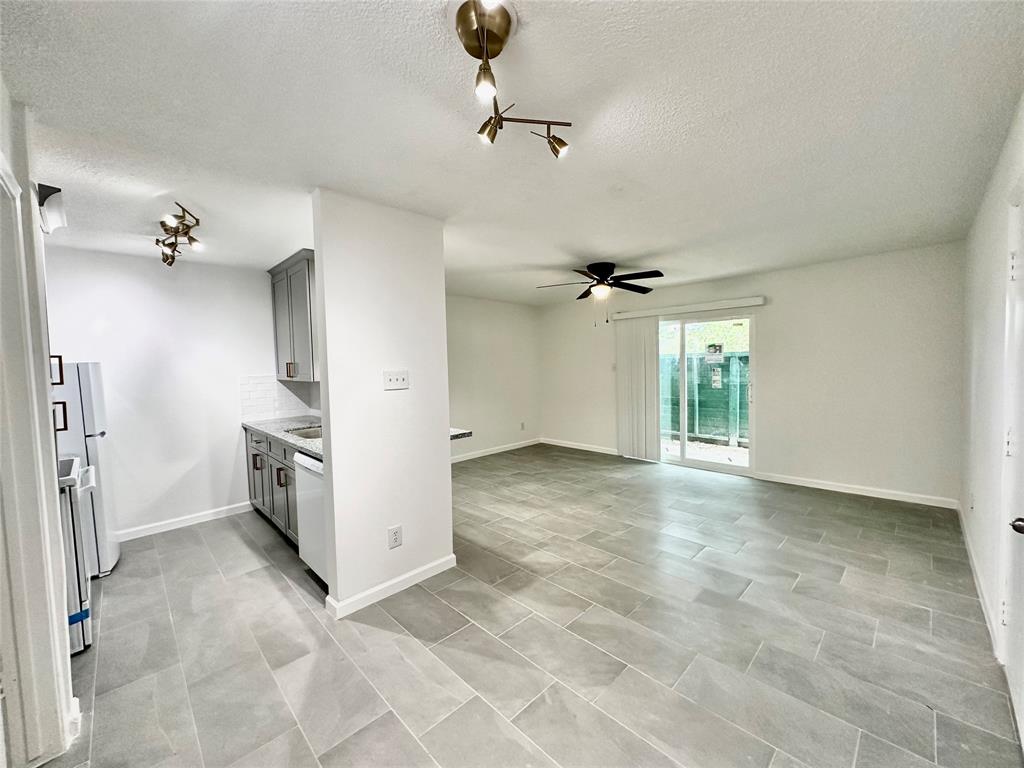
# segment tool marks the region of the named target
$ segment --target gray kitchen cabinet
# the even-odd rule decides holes
[[[283,476],[286,481],[285,495],[288,507],[288,520],[286,528],[286,532],[289,538],[298,544],[298,520],[296,494],[295,469],[284,466]]]
[[[315,323],[315,269],[314,252],[310,249],[302,249],[268,271],[271,276],[277,375],[278,380],[315,382],[319,380]]]
[[[279,462],[271,459],[269,463],[271,474],[272,489],[270,511],[271,517],[277,526],[283,530],[287,530],[288,510],[285,480],[283,476],[284,465]]]
[[[298,543],[298,521],[294,466],[292,462],[293,449],[267,437],[263,434],[246,429],[247,469],[250,502],[253,508],[263,514],[284,534],[294,542]]]
[[[292,355],[291,328],[290,308],[287,273],[282,272],[272,278],[272,292],[276,363],[276,374],[279,379],[288,378],[289,366]]]
[[[294,469],[280,461],[271,459],[271,465],[273,472],[273,505],[272,516],[276,524],[293,540],[297,542],[298,538],[298,527],[295,491],[295,476]]]
[[[269,513],[270,505],[269,458],[251,445],[247,452],[247,459],[250,502],[254,507],[265,513]]]

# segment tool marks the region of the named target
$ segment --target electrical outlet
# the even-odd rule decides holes
[[[402,545],[402,528],[400,525],[390,527],[387,532],[388,546],[389,549],[393,549]]]
[[[383,371],[384,391],[397,390],[404,390],[409,389],[409,374],[408,370],[394,370],[390,371]]]

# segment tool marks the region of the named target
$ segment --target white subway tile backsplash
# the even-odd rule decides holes
[[[255,420],[314,414],[319,415],[319,385],[298,383],[292,386],[299,388],[308,388],[307,402],[286,386],[278,381],[274,375],[253,375],[239,377],[239,397],[242,420]]]

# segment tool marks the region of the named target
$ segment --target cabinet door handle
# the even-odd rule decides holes
[[[296,374],[295,373],[295,362],[286,362],[286,376],[289,378],[294,378]]]
[[[284,469],[283,467],[276,467],[276,480],[278,487],[286,487],[287,483],[286,479],[283,475]]]
[[[262,471],[262,466],[261,457],[257,454],[254,453],[252,456],[252,469],[255,471]]]
[[[54,407],[53,414],[54,432],[68,431],[68,422],[67,401],[54,401],[53,404]],[[61,413],[61,422],[62,426],[58,427],[57,416],[58,408]]]

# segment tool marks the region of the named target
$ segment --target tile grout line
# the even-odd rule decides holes
[[[554,684],[563,684],[548,673],[544,673],[551,677],[551,681],[536,695],[532,698],[512,715],[507,718],[509,722],[515,725],[512,721],[528,708],[533,703],[547,692]]]
[[[557,761],[549,754],[527,734],[519,728],[494,707],[485,697],[469,685],[469,688],[474,691],[475,698],[479,698],[481,702],[492,710],[499,719],[505,722],[538,750],[542,754],[550,760],[554,766],[559,766],[563,765]],[[473,699],[471,698],[426,730],[423,735],[425,735],[445,721],[466,704]]]
[[[394,714],[396,718],[417,743],[424,752],[436,766],[440,767],[437,761],[434,757],[422,742],[419,735],[411,728],[408,725],[374,683],[368,678],[360,665],[351,657],[338,640],[317,614],[317,612],[312,610],[308,604],[302,598],[301,594],[291,578],[284,574],[273,560],[272,563],[273,567],[279,571],[291,588],[298,596],[305,610],[309,611],[313,618],[317,623],[327,634],[346,660],[353,665],[360,675],[388,707],[390,712]],[[349,734],[351,735],[329,748],[333,749],[355,734]],[[315,754],[310,744],[310,749],[319,766],[319,756]],[[298,720],[296,717],[296,724],[302,732],[301,725],[298,724]],[[344,619],[331,619],[332,621],[339,622]],[[386,713],[382,713],[382,715],[372,721],[374,722]],[[327,616],[326,608],[325,606],[324,611],[325,616]],[[286,704],[289,702],[285,699]],[[303,730],[304,739],[305,734]],[[307,738],[307,743],[309,743]]]
[[[851,764],[851,768],[856,768],[857,763],[859,756],[861,744],[865,731],[861,728],[858,733],[857,741],[854,752],[853,759]]]
[[[181,650],[177,634],[173,612],[170,605],[169,594],[163,568],[163,564],[159,557],[159,551],[157,551],[157,562],[164,593],[164,598],[167,604],[169,622],[180,669],[188,703],[189,715],[192,725],[201,768],[205,768],[205,757],[199,737],[198,728],[191,696],[191,692],[185,672],[181,654]],[[159,543],[154,541],[155,546]]]
[[[250,638],[251,638],[267,670],[274,682],[275,687],[293,719],[295,726],[303,736],[304,741],[312,754],[317,765],[321,765],[320,760],[320,756],[315,751],[292,706],[280,684],[272,668],[249,623],[242,619]],[[240,756],[239,760],[261,749],[283,735],[287,733],[287,730],[278,734],[244,755]],[[308,611],[308,606],[303,603],[304,608]],[[327,632],[326,628],[321,627],[323,631]],[[338,745],[332,745],[329,749],[333,748]],[[230,764],[227,768],[231,768]]]
[[[96,715],[96,684],[98,680],[99,662],[99,651],[100,637],[99,630],[102,619],[102,615],[103,587],[101,585],[97,607],[100,609],[97,611],[98,617],[96,631],[96,637],[94,641],[96,657],[92,678],[92,701],[90,710],[91,716],[89,730],[89,741],[88,756],[85,764],[91,764],[92,760],[94,743]]]
[[[661,754],[666,754],[661,750],[659,749],[640,734],[636,732],[631,728],[626,725],[610,714],[596,706],[596,699],[600,697],[600,694],[592,701],[582,694],[578,692],[574,686],[561,679],[554,674],[540,666],[504,641],[501,635],[494,635],[484,628],[477,625],[481,630],[485,632],[496,640],[500,642],[512,651],[521,657],[534,667],[545,674],[552,678],[553,683],[546,686],[545,690],[550,687],[555,682],[565,687],[575,695],[579,697],[596,708],[600,711],[607,717],[617,724],[636,736],[643,741],[647,743],[658,752]],[[635,671],[651,680],[660,686],[665,687],[664,684],[658,681],[651,677],[641,670],[621,659],[608,652],[586,639],[576,634],[566,627],[563,627],[548,619],[535,613],[530,613],[532,615],[525,617],[521,620],[507,629],[503,631],[502,635],[508,632],[512,629],[525,621],[531,617],[531,616],[536,615],[554,625],[557,626],[573,635],[573,636],[597,649],[600,652],[607,655],[612,658],[621,663],[626,667],[631,668]],[[494,709],[494,708],[490,703],[486,701],[485,697],[478,691],[470,685],[471,690],[478,696]],[[670,687],[669,691],[677,695],[682,695]],[[560,765],[557,761],[553,761],[556,765]],[[470,618],[469,620],[470,622],[476,624]],[[672,758],[667,755],[664,755],[671,760]],[[693,703],[700,707],[701,705],[697,704],[694,701]],[[512,727],[516,727],[513,723],[509,723],[514,726]],[[436,724],[430,728],[434,728],[437,724]],[[452,670],[456,675],[459,674]],[[685,669],[684,671],[680,676],[685,673]],[[467,619],[470,617],[466,617]],[[445,666],[447,667],[447,663]],[[500,715],[500,711],[498,714]],[[524,732],[524,736],[526,735]],[[450,667],[447,668],[451,669]]]

